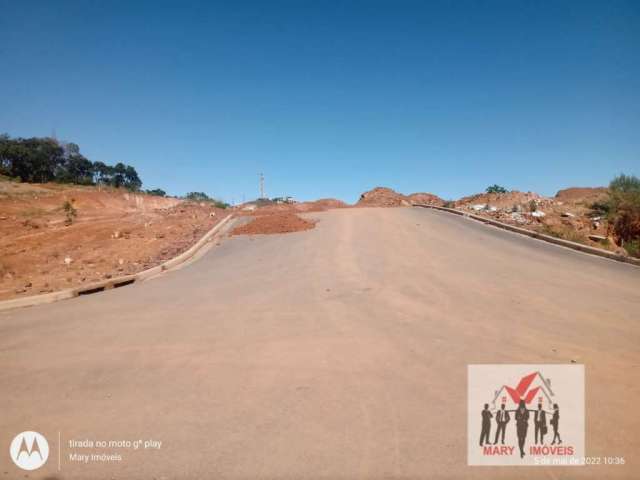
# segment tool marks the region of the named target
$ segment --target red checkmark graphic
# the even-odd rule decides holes
[[[511,397],[514,403],[519,403],[521,399],[524,399],[525,403],[528,404],[534,399],[537,392],[539,391],[540,387],[537,387],[527,392],[527,391],[537,374],[535,372],[530,374],[523,377],[522,378],[515,389],[511,387],[504,385],[507,391]]]

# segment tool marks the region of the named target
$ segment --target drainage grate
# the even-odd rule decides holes
[[[95,293],[100,292],[105,290],[105,287],[103,286],[90,289],[89,289],[78,292],[78,295],[86,295]]]

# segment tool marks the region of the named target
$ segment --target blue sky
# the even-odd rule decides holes
[[[0,1],[0,131],[15,136],[49,136],[54,129],[58,138],[77,143],[89,159],[133,164],[148,188],[161,187],[173,194],[202,190],[231,202],[258,196],[258,173],[263,171],[268,196],[291,195],[300,199],[334,197],[354,202],[361,192],[382,184],[404,192],[429,191],[450,199],[480,191],[496,182],[509,188],[551,194],[563,187],[605,185],[617,172],[640,174],[640,3],[636,1],[341,1],[177,2],[151,1]]]

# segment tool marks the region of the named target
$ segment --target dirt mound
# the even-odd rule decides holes
[[[515,206],[527,206],[533,201],[539,204],[551,203],[551,199],[542,196],[534,192],[520,192],[515,190],[507,193],[482,193],[464,197],[454,202],[455,207],[472,208],[479,205],[485,205],[500,208],[507,208]]]
[[[184,202],[177,199],[130,193],[122,190],[45,184],[35,185],[14,183],[18,186],[6,185],[0,198],[0,300],[20,296],[34,295],[79,286],[104,279],[137,272],[156,265],[184,251],[228,213],[223,210],[216,209],[207,204]],[[67,201],[73,205],[76,214],[70,225],[62,205]]]
[[[274,203],[258,205],[252,202],[239,206],[237,210],[238,215],[243,216],[265,216],[279,213],[314,212],[318,212],[336,208],[346,208],[351,207],[342,200],[330,199],[320,199],[315,201],[292,203]]]
[[[258,216],[248,223],[234,229],[231,234],[236,235],[273,234],[285,233],[289,233],[307,230],[311,229],[315,227],[315,222],[304,219],[292,212],[281,212],[268,215]]]
[[[340,200],[331,198],[324,199],[320,199],[312,202],[307,202],[315,208],[323,210],[339,208],[346,208],[350,206],[350,205]]]
[[[421,192],[413,193],[408,196],[408,198],[411,203],[432,205],[439,206],[443,206],[445,202],[444,200],[436,195],[429,193]]]
[[[377,187],[372,190],[362,193],[358,202],[357,201],[357,206],[377,207],[391,207],[408,206],[412,204],[406,196],[386,187]]]
[[[556,193],[555,198],[557,201],[579,203],[577,202],[591,203],[606,199],[608,192],[608,188],[604,187],[573,187],[561,190]]]

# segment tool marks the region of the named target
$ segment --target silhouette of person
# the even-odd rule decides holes
[[[480,440],[480,446],[483,446],[484,441],[485,443],[490,444],[489,436],[490,434],[492,413],[489,410],[489,405],[484,403],[484,408],[481,413],[482,417],[482,426]]]
[[[535,412],[534,420],[535,430],[535,443],[538,444],[538,443],[543,444],[544,442],[544,436],[547,432],[546,417],[546,412],[542,408],[542,403],[538,403],[538,408]],[[537,441],[539,437],[539,442]]]
[[[507,423],[510,421],[510,417],[509,413],[505,409],[505,404],[501,404],[501,409],[497,411],[496,416],[497,428],[494,443],[494,445],[498,443],[499,436],[501,433],[501,443],[504,444],[505,435],[506,427]]]
[[[521,399],[519,403],[518,409],[516,411],[515,416],[517,432],[518,442],[520,453],[521,458],[523,458],[525,454],[524,451],[524,447],[528,428],[529,412],[523,399]]]
[[[558,439],[558,443],[561,444],[562,442],[559,432],[559,419],[560,417],[558,403],[553,405],[554,410],[553,415],[550,421],[553,428],[554,434],[553,440],[551,445],[554,445],[556,441],[556,437]]]

